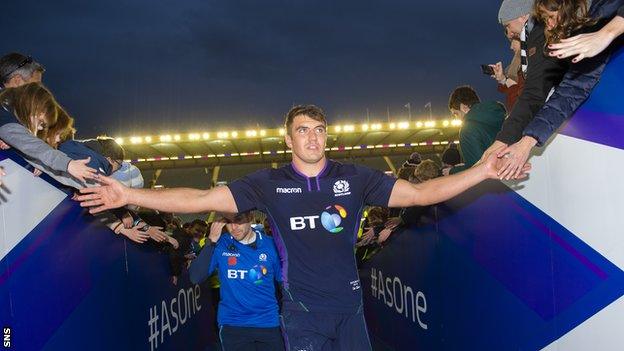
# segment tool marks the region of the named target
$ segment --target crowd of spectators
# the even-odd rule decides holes
[[[534,146],[543,146],[561,124],[584,102],[599,79],[612,52],[623,45],[620,36],[624,31],[624,0],[503,0],[497,16],[513,51],[511,62],[504,69],[501,61],[488,65],[492,70],[488,73],[497,83],[499,91],[505,95],[505,104],[495,101],[482,101],[475,90],[467,85],[456,87],[449,97],[448,108],[453,116],[463,121],[460,136],[459,151],[453,143],[445,150],[440,167],[431,160],[420,161],[420,156],[412,155],[395,174],[398,178],[416,182],[460,172],[487,158],[493,152],[497,153],[500,166],[499,177],[506,180],[519,179]],[[362,262],[380,249],[393,232],[405,225],[417,226],[429,209],[421,208],[402,209],[398,211],[371,207],[366,213],[356,246],[358,263]]]
[[[618,38],[624,31],[624,0],[503,0],[498,17],[514,55],[505,69],[501,61],[490,65],[499,90],[505,95],[505,103],[481,100],[474,89],[466,85],[459,86],[450,94],[448,108],[455,117],[462,120],[459,149],[452,143],[441,157],[442,162],[422,158],[418,153],[413,153],[396,173],[397,177],[416,184],[438,177],[459,172],[475,165],[492,153],[496,153],[500,160],[499,178],[509,180],[519,177],[534,146],[543,146],[556,130],[587,98],[600,77],[611,54],[622,45]],[[138,168],[124,161],[125,151],[114,139],[104,136],[86,140],[77,140],[74,119],[41,82],[46,69],[31,57],[12,52],[0,58],[0,149],[14,149],[31,164],[35,177],[44,173],[66,186],[69,192],[85,187],[96,186],[99,175],[109,176],[131,187],[143,188],[144,180]],[[225,230],[225,222],[218,220],[209,223],[199,219],[184,224],[172,214],[153,212],[128,207],[112,211],[99,217],[112,231],[140,244],[150,242],[169,256],[172,284],[177,285],[179,277],[200,254],[207,242],[214,242]],[[363,262],[382,249],[401,228],[423,226],[434,209],[430,206],[395,209],[372,207],[365,212],[356,246],[357,263]],[[264,215],[252,221],[270,235],[271,227]],[[219,290],[218,277],[214,276],[209,285],[216,295]],[[0,183],[4,173],[0,168]]]

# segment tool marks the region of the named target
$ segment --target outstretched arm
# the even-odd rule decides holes
[[[452,198],[486,179],[497,179],[497,167],[499,160],[495,152],[488,156],[486,160],[463,172],[443,177],[439,177],[420,184],[413,184],[403,180],[398,180],[395,184],[392,190],[388,206],[396,207],[424,206],[438,203]],[[528,163],[524,168],[524,177],[531,168]]]
[[[238,211],[234,198],[228,187],[217,187],[207,190],[184,188],[161,189],[157,190],[149,189],[134,189],[126,187],[114,179],[102,176],[97,177],[102,186],[81,189],[77,200],[81,202],[81,207],[91,207],[90,212],[94,213],[131,204],[160,211],[182,213],[195,213],[213,211],[228,213],[237,213]]]
[[[586,58],[594,57],[603,51],[619,36],[624,32],[624,5],[619,10],[617,15],[606,25],[598,31],[591,33],[585,33],[570,38],[564,39],[559,43],[549,45],[548,49],[552,51],[548,55],[562,59],[568,57],[575,56],[572,62],[576,63]]]

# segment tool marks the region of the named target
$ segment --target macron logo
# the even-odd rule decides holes
[[[302,189],[300,188],[276,188],[276,193],[289,194],[298,193],[302,193]]]

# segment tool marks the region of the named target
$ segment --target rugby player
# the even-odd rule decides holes
[[[363,313],[361,288],[354,255],[354,247],[362,210],[366,205],[393,207],[426,206],[444,201],[487,179],[498,179],[497,172],[498,159],[495,152],[482,162],[463,172],[417,184],[395,179],[379,171],[357,165],[340,163],[326,158],[327,124],[323,110],[313,105],[295,106],[287,113],[285,121],[285,142],[292,151],[292,162],[280,168],[260,170],[224,186],[205,190],[178,188],[153,190],[149,189],[130,189],[107,177],[99,176],[102,186],[83,189],[77,199],[93,213],[131,204],[167,212],[189,213],[213,211],[228,213],[246,212],[254,209],[264,211],[274,225],[274,239],[282,261],[282,321],[286,336],[286,348],[292,350],[371,350]],[[524,174],[530,169],[527,164]]]

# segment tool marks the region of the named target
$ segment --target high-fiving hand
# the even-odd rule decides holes
[[[127,193],[128,189],[123,185],[117,181],[111,178],[103,176],[97,176],[96,180],[102,185],[97,187],[91,187],[80,189],[81,195],[76,196],[76,200],[80,202],[81,207],[90,207],[89,212],[93,214],[107,210],[124,206],[128,204],[128,197]]]

